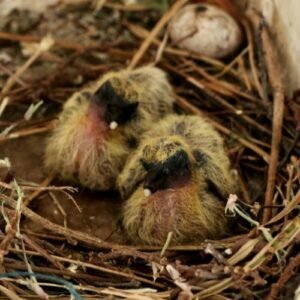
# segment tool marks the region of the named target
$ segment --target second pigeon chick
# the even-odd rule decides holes
[[[194,241],[202,241],[207,238],[215,239],[224,235],[227,230],[227,221],[224,211],[226,200],[229,194],[235,191],[234,179],[230,170],[229,160],[225,153],[222,140],[220,136],[206,120],[196,116],[178,116],[172,115],[159,122],[154,128],[145,134],[139,147],[128,161],[118,179],[118,187],[125,201],[123,213],[123,225],[129,237],[133,242],[154,245],[163,245],[169,232],[173,232],[172,244],[186,243]]]

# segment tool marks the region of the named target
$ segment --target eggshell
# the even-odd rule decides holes
[[[169,31],[172,42],[180,48],[193,52],[215,58],[223,58],[234,52],[239,46],[242,40],[242,33],[238,24],[228,13],[213,5],[205,4],[195,4],[191,5],[187,5],[174,16],[169,25]]]

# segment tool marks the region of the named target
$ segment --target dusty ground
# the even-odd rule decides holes
[[[33,200],[30,206],[39,214],[58,224],[64,225],[66,219],[66,225],[70,228],[85,232],[105,240],[121,243],[125,242],[123,235],[119,233],[117,224],[121,205],[121,202],[116,194],[102,193],[89,191],[85,189],[79,189],[74,198],[76,202],[82,211],[80,213],[75,205],[67,196],[60,192],[54,192],[55,197],[65,212],[66,217],[61,213],[59,208],[55,201],[46,192]],[[41,134],[33,136],[10,141],[1,145],[0,152],[0,157],[8,157],[12,164],[14,170],[16,170],[16,177],[28,181],[38,183],[44,180],[46,176],[41,167],[43,163],[43,147],[46,136]],[[41,229],[36,227],[36,224],[26,220],[22,225],[33,231],[40,232]],[[67,184],[55,181],[56,185]]]

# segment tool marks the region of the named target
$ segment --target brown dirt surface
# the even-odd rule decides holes
[[[85,190],[79,187],[79,191],[74,194],[74,199],[82,211],[80,213],[72,201],[63,193],[53,192],[55,197],[65,212],[66,216],[61,213],[55,201],[46,192],[40,196],[31,203],[31,207],[40,215],[58,224],[63,225],[66,217],[66,223],[69,228],[82,231],[105,240],[109,237],[109,241],[117,243],[123,243],[127,240],[119,233],[118,224],[120,209],[122,204],[117,195],[112,193],[102,193]],[[41,167],[43,164],[43,152],[45,140],[45,135],[38,135],[14,140],[7,143],[0,148],[0,157],[8,157],[15,171],[15,178],[23,181],[40,183],[46,176]],[[37,232],[41,232],[41,228],[36,226],[34,222],[29,220],[23,223],[24,227]],[[58,185],[67,184],[55,181],[53,184]]]

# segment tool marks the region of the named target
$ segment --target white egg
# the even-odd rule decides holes
[[[109,124],[109,128],[112,130],[114,130],[118,127],[118,123],[114,121],[113,121]]]
[[[186,6],[177,13],[170,22],[169,27],[170,36],[173,43],[180,48],[203,55],[215,58],[223,58],[233,53],[238,48],[242,41],[242,32],[240,27],[233,17],[223,10],[213,5],[205,4],[193,4]]]
[[[147,197],[148,197],[152,194],[150,190],[148,189],[144,189],[144,196]]]

